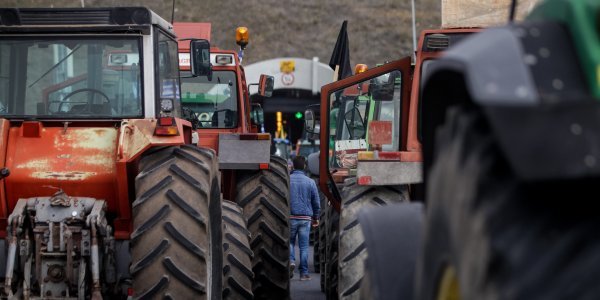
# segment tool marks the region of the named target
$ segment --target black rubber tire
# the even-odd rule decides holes
[[[339,222],[339,213],[331,206],[329,206],[327,212],[326,238],[327,240],[326,246],[325,281],[325,292],[327,300],[333,300],[338,299],[338,254],[339,236],[338,232]]]
[[[365,264],[364,271],[364,276],[361,282],[360,293],[359,299],[364,300],[374,300],[376,299],[374,295],[376,294],[371,279],[373,275],[371,269],[368,265],[369,264]]]
[[[327,230],[326,226],[327,222],[326,214],[328,209],[328,205],[326,202],[321,208],[319,220],[319,246],[317,250],[319,251],[320,255],[319,267],[320,271],[320,288],[322,292],[325,292],[325,285],[326,269],[325,265],[327,260],[326,255],[326,251],[327,241],[326,236]]]
[[[313,268],[315,273],[320,273],[320,254],[318,250],[319,246],[319,228],[317,227],[312,227],[312,224],[311,226],[311,239],[314,240],[313,245]]]
[[[478,110],[459,107],[449,110],[445,124],[437,131],[435,147],[435,158],[427,180],[427,216],[423,256],[418,263],[417,282],[418,299],[435,299],[438,289],[441,270],[449,264],[455,268],[462,299],[597,299],[600,292],[597,279],[600,274],[600,235],[598,230],[600,223],[595,210],[565,202],[590,203],[596,199],[597,189],[597,180],[580,180],[541,182],[519,182],[504,158],[490,131],[488,124]]]
[[[136,199],[132,204],[133,231],[131,235],[131,248],[132,262],[130,269],[133,280],[132,286],[134,290],[136,299],[169,298],[174,299],[221,299],[222,285],[221,279],[222,259],[221,236],[220,178],[215,154],[212,150],[199,148],[195,146],[174,146],[161,149],[143,157],[140,164],[142,168],[136,178]]]
[[[339,229],[340,235],[339,246],[338,281],[339,299],[349,300],[359,298],[360,292],[361,281],[364,275],[364,262],[367,256],[363,233],[358,221],[358,214],[360,210],[370,207],[386,205],[408,201],[408,186],[365,186],[357,185],[356,178],[345,179],[345,185],[342,191],[342,207],[340,216]]]
[[[243,210],[236,203],[223,199],[222,204],[223,234],[223,299],[244,299],[249,300],[254,298],[252,291],[252,286],[254,275],[252,271],[252,261],[253,253],[250,247],[250,233],[247,229],[246,222],[243,216]]]
[[[321,273],[321,257],[323,257],[321,253],[322,243],[322,234],[321,229],[322,227],[320,222],[318,227],[311,227],[312,238],[314,239],[313,254],[313,265],[315,273]],[[324,209],[327,204],[326,198],[319,188],[320,207],[321,211],[319,217],[320,218]],[[316,183],[318,188],[318,178],[315,178]]]
[[[289,222],[290,207],[289,192],[289,175],[286,161],[278,157],[271,156],[271,161],[269,165],[269,169],[251,172],[242,172],[238,178],[236,201],[243,209],[244,216],[248,223],[248,229],[252,233],[251,248],[254,254],[253,261],[253,271],[255,275],[253,290],[256,299],[290,299],[289,256],[290,231]]]
[[[364,234],[366,250],[369,254],[365,261],[365,271],[360,290],[360,299],[376,300],[391,299],[414,299],[414,282],[416,263],[421,246],[421,239],[423,234],[424,212],[422,203],[407,202],[381,207],[374,207],[361,210],[358,217],[360,227]]]

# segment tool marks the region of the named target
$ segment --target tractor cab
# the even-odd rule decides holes
[[[176,36],[170,24],[150,10],[142,7],[111,8],[0,8],[0,169],[0,258],[4,279],[3,296],[63,299],[94,299],[124,297],[133,280],[138,295],[144,293],[142,281],[126,267],[133,261],[139,261],[143,254],[133,246],[130,253],[130,240],[139,235],[139,226],[150,217],[133,209],[136,198],[145,187],[139,185],[141,169],[149,167],[143,160],[155,150],[191,143],[191,124],[181,118],[180,85]],[[191,42],[191,52],[202,53],[202,44]],[[202,60],[193,58],[191,64],[195,70],[201,69]]]
[[[95,9],[0,9],[2,39],[0,45],[0,123],[2,129],[4,166],[12,172],[5,180],[1,198],[7,202],[7,209],[12,211],[18,199],[52,194],[59,189],[72,196],[83,195],[105,200],[117,219],[127,220],[130,212],[120,211],[119,200],[128,201],[123,189],[132,183],[120,178],[117,185],[113,184],[118,173],[118,161],[131,162],[161,136],[167,140],[182,139],[187,122],[180,119],[179,77],[177,59],[177,45],[174,33],[168,23],[146,8]],[[136,135],[126,128],[139,125],[138,133],[147,133],[150,139],[142,142],[130,140],[124,137]],[[117,236],[126,237],[130,228],[124,225],[115,227]],[[82,12],[94,18],[88,20],[81,17]],[[84,24],[80,27],[68,25],[79,22]],[[6,212],[0,219],[6,220]]]

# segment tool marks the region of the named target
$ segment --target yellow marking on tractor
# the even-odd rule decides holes
[[[442,277],[439,283],[437,296],[436,299],[439,300],[461,300],[459,285],[457,275],[453,266],[446,266],[443,273]]]

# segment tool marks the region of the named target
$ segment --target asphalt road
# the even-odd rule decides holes
[[[309,281],[299,281],[299,274],[297,267],[294,273],[294,276],[291,280],[291,300],[325,300],[325,294],[321,292],[320,287],[320,274],[314,272],[313,263],[313,248],[311,245],[309,248],[309,269],[311,280]],[[296,254],[295,257],[299,258],[299,251],[297,245],[295,251]],[[300,264],[298,258],[296,264]]]

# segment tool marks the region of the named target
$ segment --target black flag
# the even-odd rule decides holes
[[[350,64],[349,51],[349,43],[347,31],[347,21],[344,21],[340,30],[329,64],[329,66],[335,71],[336,66],[339,66],[339,69],[336,81],[348,77],[352,75],[352,69]]]

